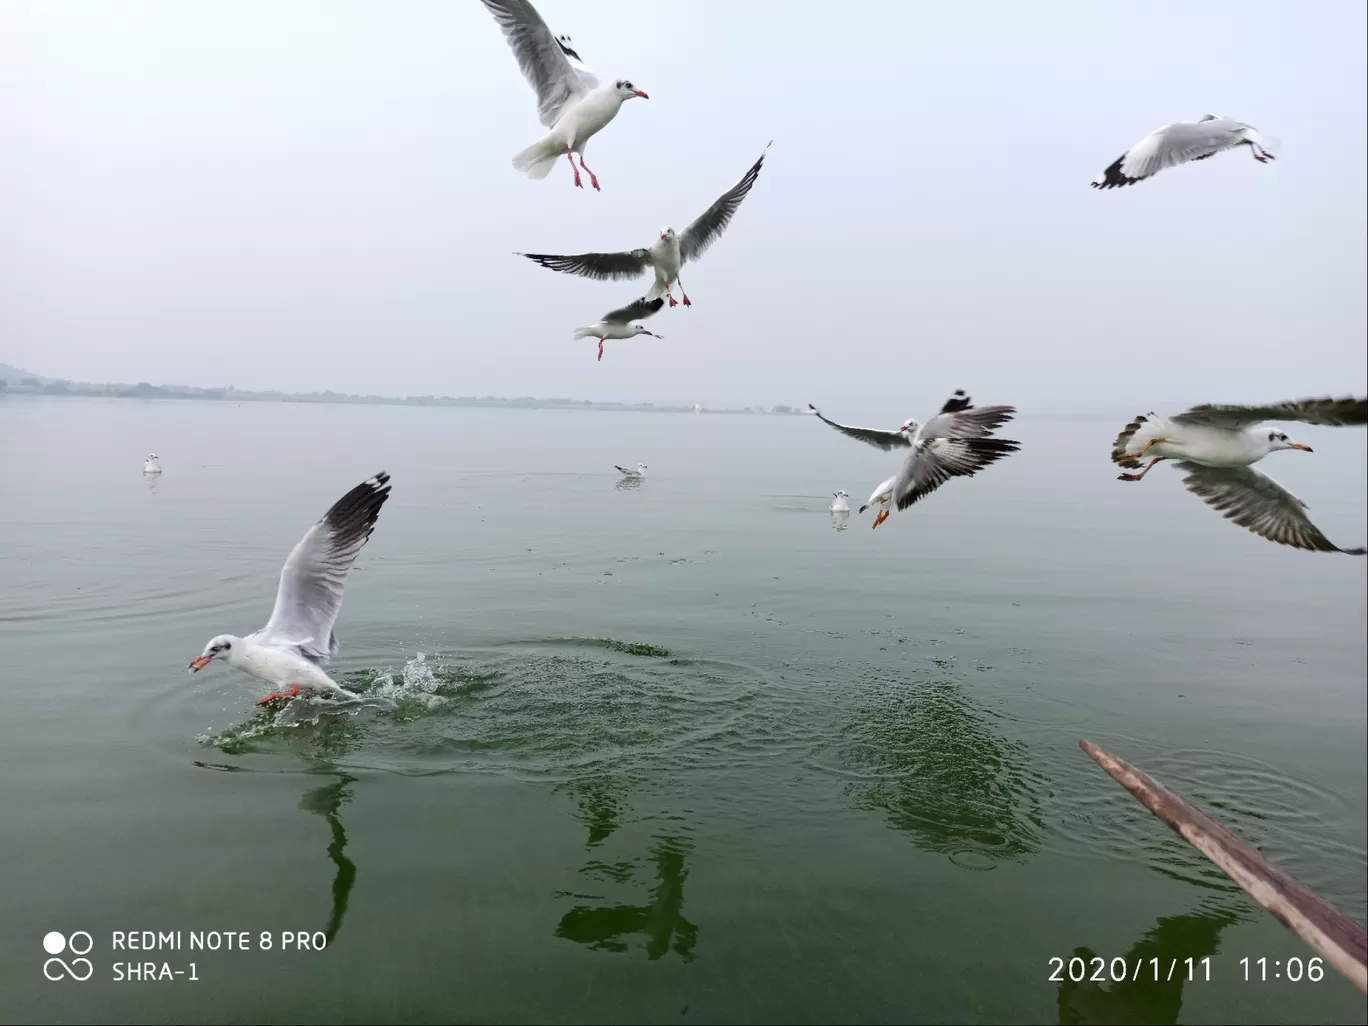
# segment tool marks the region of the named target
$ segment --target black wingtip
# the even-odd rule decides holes
[[[1105,169],[1101,181],[1094,181],[1090,183],[1093,188],[1102,189],[1110,189],[1134,184],[1142,180],[1145,176],[1134,178],[1124,175],[1121,171],[1121,166],[1125,158],[1125,153]]]

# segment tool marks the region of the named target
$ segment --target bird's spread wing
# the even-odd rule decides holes
[[[1181,122],[1166,126],[1146,137],[1106,168],[1101,180],[1091,183],[1094,188],[1108,189],[1133,184],[1151,176],[1166,168],[1209,157],[1229,147],[1232,134],[1229,121],[1223,119],[1201,122]]]
[[[569,63],[580,79],[586,91],[596,88],[600,81],[588,66],[584,63],[568,35],[562,34],[556,37],[556,41]]]
[[[1019,450],[1019,442],[989,437],[957,438],[936,437],[917,441],[892,485],[892,499],[900,512],[938,488],[952,477],[973,475],[985,466]]]
[[[809,403],[809,407],[820,420],[847,436],[876,447],[884,451],[910,446],[911,441],[906,432],[879,430],[841,424],[827,418],[813,405]]]
[[[638,299],[628,306],[612,311],[604,316],[603,321],[611,323],[627,323],[631,321],[646,318],[658,312],[664,304],[664,298],[649,300],[643,297]]]
[[[760,157],[737,183],[717,200],[685,229],[679,239],[681,263],[698,259],[709,246],[719,238],[754,184],[760,171],[771,140]]]
[[[519,254],[548,269],[598,280],[625,280],[638,277],[651,266],[649,251],[643,248],[620,253],[591,253],[572,255]]]
[[[261,643],[296,647],[301,655],[321,665],[337,650],[332,631],[341,606],[346,575],[374,528],[379,511],[390,494],[389,475],[382,472],[349,491],[304,536],[289,555],[282,570],[275,605],[269,620],[256,636]]]
[[[580,73],[573,68],[565,51],[531,3],[526,0],[483,0],[503,31],[514,52],[520,68],[537,94],[539,120],[548,128],[554,125],[565,108],[573,101],[588,91]]]
[[[982,437],[990,435],[997,429],[1011,420],[1016,411],[1014,407],[1001,405],[978,408],[973,406],[971,400],[963,390],[957,390],[943,406],[940,412],[921,428],[919,438],[946,437]]]
[[[1316,551],[1336,551],[1354,555],[1365,555],[1365,548],[1342,549],[1329,541],[1307,516],[1305,503],[1271,478],[1249,467],[1227,468],[1210,467],[1181,460],[1175,466],[1186,472],[1185,487],[1233,522],[1268,540],[1301,549]]]
[[[1221,405],[1207,404],[1196,406],[1169,419],[1182,423],[1205,424],[1231,429],[1240,429],[1265,421],[1295,421],[1324,426],[1360,426],[1368,424],[1368,397],[1348,397],[1338,398],[1324,397],[1296,400],[1260,406],[1248,405]]]

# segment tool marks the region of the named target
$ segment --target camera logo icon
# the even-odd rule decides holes
[[[90,952],[93,946],[93,937],[86,931],[74,931],[69,937],[58,931],[52,931],[43,936],[42,947],[50,957],[42,964],[45,978],[54,982],[69,978],[78,982],[88,981],[93,974],[93,966],[89,959],[82,957]],[[65,952],[75,956],[69,963],[60,956]]]

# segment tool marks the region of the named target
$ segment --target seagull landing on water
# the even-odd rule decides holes
[[[638,463],[636,471],[615,465],[615,467],[626,479],[643,479],[648,468],[644,463]]]
[[[679,270],[685,262],[698,259],[721,235],[756,181],[765,157],[764,152],[739,181],[687,227],[682,234],[667,226],[660,231],[658,239],[648,247],[618,253],[586,253],[574,255],[519,254],[549,269],[598,280],[632,280],[651,270],[654,274],[654,284],[645,298],[649,300],[665,296],[670,307],[678,305],[672,294],[672,287],[678,284],[684,306],[692,305],[679,279]]]
[[[526,0],[483,0],[503,31],[523,73],[537,94],[539,119],[550,131],[540,140],[513,157],[513,166],[534,179],[544,179],[560,156],[565,155],[572,165],[575,187],[582,187],[580,167],[588,174],[594,190],[600,191],[599,181],[582,159],[587,141],[614,118],[625,101],[635,97],[650,98],[625,78],[601,84],[570,45],[569,36],[554,37],[532,4]],[[575,153],[581,158],[579,168],[575,164]]]
[[[815,406],[809,405],[820,419],[848,436],[887,451],[901,446],[910,449],[900,471],[877,486],[867,502],[858,509],[860,513],[875,505],[882,507],[872,526],[878,527],[891,513],[890,504],[901,511],[937,489],[952,477],[974,475],[985,466],[1019,450],[1020,442],[990,437],[995,430],[1011,420],[1016,411],[1010,406],[974,407],[964,390],[957,390],[936,415],[923,425],[910,418],[895,432],[841,425],[822,416]]]
[[[833,493],[833,500],[829,508],[829,512],[836,513],[850,513],[849,494],[842,489]]]
[[[572,337],[577,339],[594,337],[598,339],[598,361],[602,359],[605,339],[626,339],[642,335],[663,339],[660,335],[653,333],[642,324],[640,320],[658,312],[664,304],[663,297],[650,300],[642,298],[628,306],[608,313],[597,323],[576,329]]]
[[[1216,114],[1205,114],[1195,122],[1184,121],[1164,126],[1142,140],[1111,164],[1103,173],[1102,180],[1090,183],[1094,188],[1107,189],[1130,185],[1150,177],[1162,170],[1188,162],[1209,158],[1217,153],[1243,145],[1248,145],[1255,160],[1264,163],[1275,158],[1263,136],[1253,127]]]
[[[352,489],[309,529],[287,558],[281,573],[275,605],[267,625],[245,638],[224,634],[211,639],[200,656],[190,663],[191,671],[197,672],[217,658],[279,688],[289,686],[258,701],[258,705],[319,689],[353,701],[358,698],[333,681],[321,668],[340,649],[333,628],[340,610],[346,576],[374,528],[380,510],[390,494],[389,475],[382,472]]]
[[[159,464],[159,457],[155,454],[148,454],[145,461],[142,473],[150,475],[158,475],[162,473],[162,469]]]
[[[1141,468],[1141,460],[1148,455],[1149,461],[1139,473],[1120,474],[1120,481],[1139,481],[1162,460],[1178,460],[1177,467],[1186,472],[1185,487],[1235,523],[1270,541],[1306,550],[1365,555],[1365,548],[1343,549],[1330,542],[1305,514],[1306,504],[1269,477],[1251,468],[1271,452],[1290,449],[1311,452],[1311,447],[1292,440],[1278,429],[1256,427],[1266,421],[1293,421],[1326,426],[1360,426],[1368,424],[1368,398],[1332,398],[1326,397],[1259,406],[1201,404],[1166,420],[1153,414],[1138,416],[1117,435],[1111,459],[1125,468]]]

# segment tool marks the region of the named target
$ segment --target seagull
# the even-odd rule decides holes
[[[287,558],[281,573],[275,605],[266,626],[244,638],[226,634],[215,636],[189,665],[192,672],[197,672],[216,658],[276,686],[290,685],[287,690],[277,691],[259,700],[257,705],[301,695],[301,682],[307,691],[322,690],[347,699],[358,699],[330,678],[321,668],[340,649],[333,628],[340,610],[346,575],[374,528],[380,510],[390,494],[389,475],[383,471],[347,492],[322,518],[309,529]]]
[[[143,474],[154,475],[158,475],[162,473],[162,469],[159,465],[158,461],[159,457],[155,454],[148,454],[145,461],[143,469]]]
[[[1154,413],[1138,416],[1117,435],[1111,460],[1125,468],[1140,468],[1143,456],[1151,457],[1140,473],[1122,473],[1119,480],[1138,482],[1161,460],[1178,460],[1177,467],[1186,472],[1185,487],[1233,522],[1268,540],[1305,550],[1365,555],[1367,548],[1344,549],[1332,544],[1305,514],[1306,504],[1274,480],[1251,467],[1271,452],[1282,450],[1313,451],[1279,430],[1257,427],[1267,421],[1293,421],[1326,426],[1360,426],[1368,424],[1368,397],[1321,398],[1288,401],[1263,406],[1202,404],[1165,420]]]
[[[643,463],[638,463],[636,471],[615,465],[615,469],[619,470],[624,477],[631,479],[640,479],[645,477],[645,471],[649,468]]]
[[[652,300],[641,298],[626,307],[608,313],[597,323],[576,329],[572,337],[576,339],[593,337],[598,339],[598,361],[602,359],[605,339],[626,339],[641,335],[648,335],[660,339],[664,337],[650,331],[640,321],[658,312],[664,304],[663,297]]]
[[[626,99],[650,97],[625,78],[601,84],[570,45],[569,36],[555,37],[529,0],[483,0],[503,31],[523,73],[537,94],[539,120],[549,131],[542,139],[514,156],[512,166],[534,179],[544,179],[562,153],[571,161],[575,186],[582,188],[580,167],[588,174],[594,190],[600,191],[598,179],[582,160],[587,141],[613,119]],[[575,166],[574,154],[579,154],[580,166]]]
[[[614,253],[586,253],[575,255],[520,254],[548,269],[598,280],[624,280],[636,278],[651,269],[654,273],[654,284],[645,298],[652,299],[665,295],[671,308],[678,304],[672,294],[672,286],[679,285],[684,306],[692,305],[679,279],[679,270],[683,263],[698,259],[721,235],[756,181],[771,141],[759,158],[739,181],[719,198],[680,234],[668,226],[662,228],[657,239],[649,247]]]
[[[829,512],[836,513],[850,513],[849,494],[842,489],[833,493],[833,500],[829,508]]]
[[[1130,185],[1150,177],[1164,169],[1192,161],[1206,159],[1219,152],[1248,144],[1255,160],[1264,163],[1275,158],[1263,136],[1253,127],[1220,115],[1207,113],[1197,120],[1179,122],[1162,127],[1143,139],[1104,170],[1102,180],[1090,183],[1094,188],[1107,189]]]
[[[890,515],[890,504],[901,511],[937,489],[952,477],[973,475],[989,464],[1020,449],[1019,442],[990,437],[995,430],[1011,420],[1016,411],[1012,406],[974,407],[964,390],[957,390],[934,417],[923,425],[910,418],[895,432],[841,425],[822,416],[815,406],[808,404],[820,419],[848,436],[886,451],[900,447],[910,448],[901,470],[875,488],[868,501],[858,509],[860,513],[875,505],[881,506],[872,526],[876,528]]]

